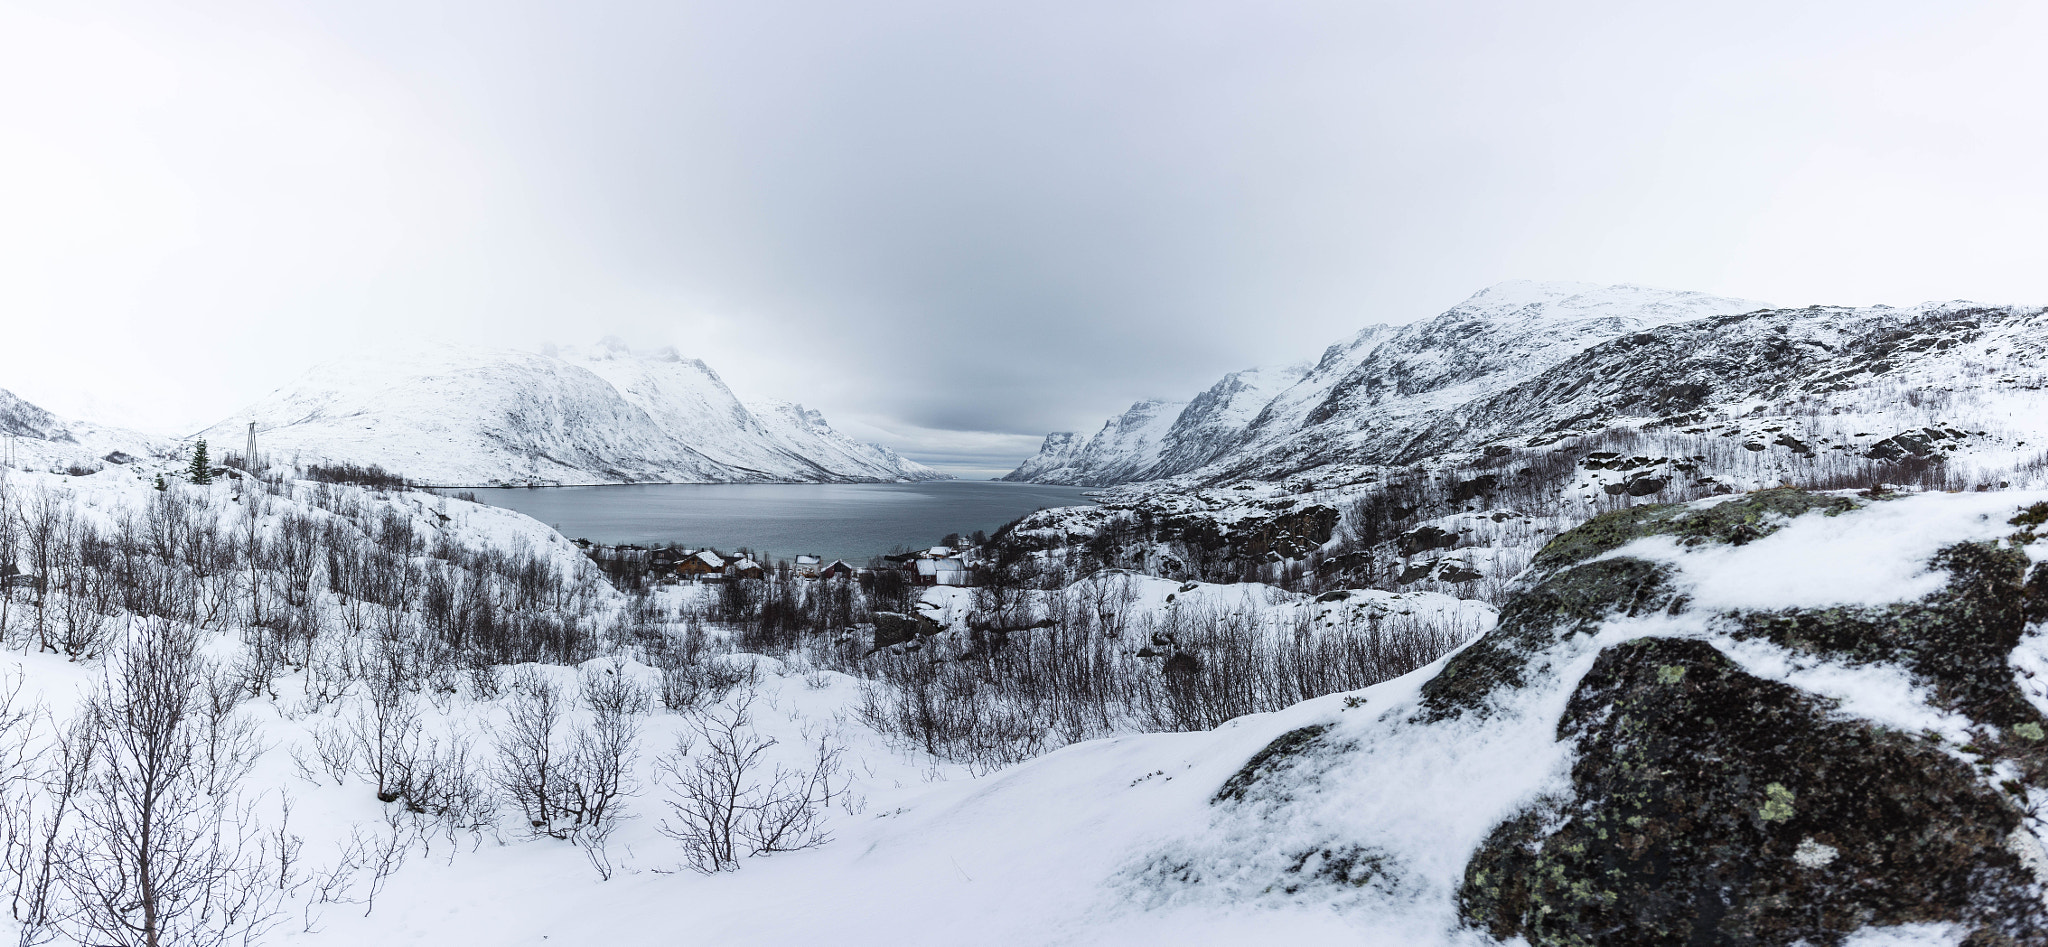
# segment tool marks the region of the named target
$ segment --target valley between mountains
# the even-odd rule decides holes
[[[116,863],[145,823],[174,879],[153,894],[182,943],[1489,944],[2048,945],[2048,308],[1968,304],[1796,309],[1649,287],[1516,282],[1491,286],[1438,316],[1366,328],[1295,365],[1239,371],[1184,399],[1143,400],[1090,434],[1054,433],[1005,480],[1099,487],[1099,505],[1040,510],[992,532],[841,568],[748,558],[752,550],[604,546],[436,486],[653,482],[906,482],[942,475],[886,448],[852,441],[800,405],[742,401],[701,361],[612,345],[539,354],[436,348],[325,368],[202,431],[217,462],[193,463],[193,440],[75,422],[0,395],[0,423],[15,448],[0,486],[0,869],[19,943],[101,943],[138,904]],[[235,456],[254,422],[262,456]],[[165,803],[138,816],[138,786]]]

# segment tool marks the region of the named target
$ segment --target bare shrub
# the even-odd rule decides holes
[[[769,762],[765,756],[777,742],[754,731],[750,712],[754,691],[743,690],[729,704],[692,718],[693,737],[685,733],[670,753],[657,760],[657,768],[669,779],[669,791],[664,801],[669,811],[658,830],[682,844],[686,864],[693,870],[706,874],[738,869],[741,858],[815,847],[830,840],[823,828],[823,814],[839,791],[841,749],[821,737],[817,754],[809,768],[791,770]]]
[[[595,713],[590,726],[578,727],[570,725],[571,695],[544,674],[529,668],[516,673],[508,700],[508,721],[497,737],[497,764],[492,775],[499,786],[520,808],[532,832],[569,840],[585,833],[608,834],[612,822],[622,813],[624,800],[636,792],[630,778],[631,763],[637,750],[638,725],[615,704]]]

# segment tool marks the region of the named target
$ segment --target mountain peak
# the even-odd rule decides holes
[[[937,472],[833,431],[820,413],[795,406],[763,413],[748,410],[710,368],[671,349],[637,352],[615,336],[584,350],[550,345],[540,353],[443,345],[424,346],[324,365],[204,433],[209,437],[234,435],[254,420],[270,448],[282,456],[376,464],[426,482],[450,485],[651,482],[830,482],[922,480],[941,477]]]
[[[1710,315],[1772,308],[1767,303],[1690,291],[1672,290],[1626,283],[1608,285],[1563,281],[1508,280],[1481,289],[1438,318],[1539,319],[1547,321],[1577,321],[1623,317],[1663,323]]]

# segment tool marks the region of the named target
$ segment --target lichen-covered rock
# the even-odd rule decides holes
[[[1422,721],[1435,721],[1474,711],[1483,712],[1491,696],[1502,687],[1523,687],[1546,670],[1540,654],[1571,635],[1593,632],[1608,616],[1646,614],[1675,604],[1666,567],[1640,559],[1620,557],[1586,563],[1550,576],[1516,594],[1502,607],[1496,628],[1451,658],[1442,671],[1422,686]]]
[[[1736,637],[1763,637],[1785,647],[1859,663],[1884,662],[1899,664],[1932,687],[1939,706],[2001,729],[2044,721],[2015,685],[2007,660],[2025,630],[2028,599],[2028,557],[2018,550],[1991,543],[1962,543],[1942,549],[1929,565],[1951,576],[1947,588],[1920,601],[1880,607],[1847,607],[1740,613],[1716,623]]]
[[[1254,785],[1286,766],[1315,747],[1329,729],[1328,725],[1319,724],[1297,728],[1278,737],[1248,760],[1212,797],[1212,803],[1243,800]]]
[[[1924,686],[1934,707],[1969,720],[1970,745],[1959,747],[1841,715],[1829,700],[1744,672],[1707,642],[1682,637],[1641,639],[1606,649],[1576,689],[1556,733],[1576,746],[1570,789],[1501,824],[1468,863],[1459,905],[1468,924],[1535,944],[1836,944],[1861,927],[1931,922],[1963,925],[1972,944],[2048,944],[2048,906],[2025,854],[2039,847],[2023,826],[2028,789],[2048,782],[2048,720],[2019,692],[2009,661],[2029,622],[2048,616],[2048,574],[2016,547],[2044,510],[2015,517],[2012,542],[1963,542],[1945,547],[1926,565],[1950,576],[1944,588],[1922,600],[1892,605],[1730,612],[1688,626],[1739,639],[1754,638],[1841,664],[1899,666]],[[1597,633],[1610,618],[1688,609],[1670,566],[1606,555],[1641,537],[1670,534],[1684,544],[1746,545],[1804,514],[1841,515],[1863,505],[1854,499],[1785,489],[1755,493],[1711,506],[1639,507],[1599,516],[1545,546],[1493,632],[1458,654],[1423,689],[1422,723],[1486,708],[1550,674],[1572,636]]]
[[[1966,926],[1973,945],[2048,943],[2048,919],[2038,883],[2007,842],[2022,825],[2020,809],[1932,740],[1833,716],[1827,703],[1794,688],[1746,674],[1707,643],[1675,639],[1641,639],[1607,649],[1579,685],[1558,728],[1559,738],[1579,741],[1570,797],[1549,801],[1500,826],[1469,862],[1460,901],[1466,921],[1501,938],[1520,935],[1533,944],[1833,945],[1864,926],[1943,922]]]
[[[1811,511],[1833,516],[1857,508],[1858,502],[1845,497],[1811,493],[1789,487],[1760,491],[1702,508],[1679,505],[1638,506],[1602,514],[1550,541],[1531,560],[1536,569],[1550,571],[1583,562],[1639,539],[1654,535],[1672,535],[1688,546],[1709,542],[1740,545],[1774,532],[1791,518]]]

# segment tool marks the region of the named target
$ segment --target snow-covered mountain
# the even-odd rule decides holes
[[[257,423],[260,449],[272,457],[304,463],[319,460],[379,465],[419,481],[449,485],[663,482],[871,482],[942,479],[944,475],[879,446],[855,441],[833,430],[818,412],[780,402],[748,406],[701,360],[684,358],[671,348],[643,354],[610,339],[591,350],[559,349],[543,354],[437,345],[387,355],[329,363],[200,434],[221,445],[240,447],[250,421]]]
[[[1749,412],[1756,402],[1819,398],[1833,411],[1875,408],[1898,395],[1889,388],[1942,389],[1966,381],[1999,390],[2038,390],[2043,375],[2042,310],[1955,302],[1910,307],[1771,309],[1754,302],[1640,287],[1518,282],[1491,287],[1438,317],[1397,328],[1374,326],[1327,350],[1312,368],[1235,374],[1193,401],[1157,440],[1138,443],[1098,435],[1082,443],[1058,435],[1007,479],[1100,485],[1172,478],[1193,483],[1280,478],[1318,469],[1399,465],[1496,444],[1526,445],[1618,424],[1680,424]]]
[[[0,436],[6,440],[0,446],[0,462],[25,469],[58,471],[95,470],[168,455],[174,451],[174,441],[116,427],[63,418],[4,389],[0,389]]]
[[[1137,402],[1123,414],[1109,420],[1097,434],[1085,440],[1070,432],[1049,434],[1038,454],[1003,479],[1014,481],[1085,484],[1119,482],[1142,479],[1167,447],[1166,439],[1174,430],[1178,419],[1190,405],[1186,402],[1150,400]]]

